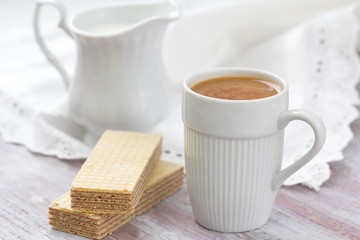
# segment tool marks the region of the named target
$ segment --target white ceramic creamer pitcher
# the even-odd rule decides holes
[[[85,11],[76,15],[67,22],[65,9],[62,4],[54,0],[43,0],[37,2],[34,18],[34,29],[37,42],[49,61],[54,65],[61,75],[66,86],[69,90],[69,108],[70,116],[77,122],[83,125],[94,135],[99,135],[106,129],[115,129],[141,131],[149,130],[166,116],[169,108],[169,96],[171,92],[166,71],[162,59],[162,47],[163,37],[169,23],[179,18],[180,12],[177,4],[172,0],[160,2],[136,3],[129,3],[99,8]],[[78,57],[74,76],[72,80],[59,62],[47,48],[39,32],[39,16],[40,8],[45,5],[51,5],[58,9],[61,15],[59,26],[76,41]]]

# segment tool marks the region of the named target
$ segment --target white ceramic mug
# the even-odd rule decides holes
[[[217,231],[226,232],[241,232],[251,230],[259,227],[266,223],[270,216],[277,190],[287,178],[311,160],[321,149],[325,141],[326,133],[324,125],[320,118],[311,112],[304,110],[288,110],[288,84],[281,78],[271,73],[259,70],[238,68],[218,68],[196,74],[184,81],[183,90],[183,107],[182,111],[185,128],[185,160],[187,183],[192,208],[197,222],[206,228]],[[221,77],[222,76],[244,76],[270,80],[279,83],[282,89],[278,94],[265,98],[250,100],[226,100],[213,98],[201,95],[190,89],[195,84],[208,79]],[[311,149],[300,159],[285,169],[281,170],[284,140],[284,129],[291,120],[303,120],[311,126],[315,135],[315,141]]]

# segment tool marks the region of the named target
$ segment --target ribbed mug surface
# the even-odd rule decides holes
[[[272,179],[276,173],[280,170],[283,151],[283,147],[284,131],[282,130],[275,134],[258,138],[234,139],[209,136],[195,131],[185,126],[185,151],[187,183],[192,207],[195,217],[198,223],[206,228],[223,232],[241,232],[251,230],[259,227],[266,223],[270,215],[276,194],[271,188]]]

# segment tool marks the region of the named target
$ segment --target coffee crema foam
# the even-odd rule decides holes
[[[250,100],[264,98],[272,96],[277,94],[281,91],[281,87],[278,83],[265,79],[260,79],[251,77],[241,76],[229,76],[225,77],[220,77],[206,80],[198,83],[191,87],[193,91],[202,95],[214,98],[229,100]]]

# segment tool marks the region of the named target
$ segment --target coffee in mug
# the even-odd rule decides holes
[[[243,76],[225,76],[227,77],[214,78],[203,81],[196,84],[191,88],[194,92],[210,97],[221,99],[232,100],[249,100],[263,98],[272,96],[278,94],[281,90],[281,86],[277,83],[270,80],[251,77]]]

